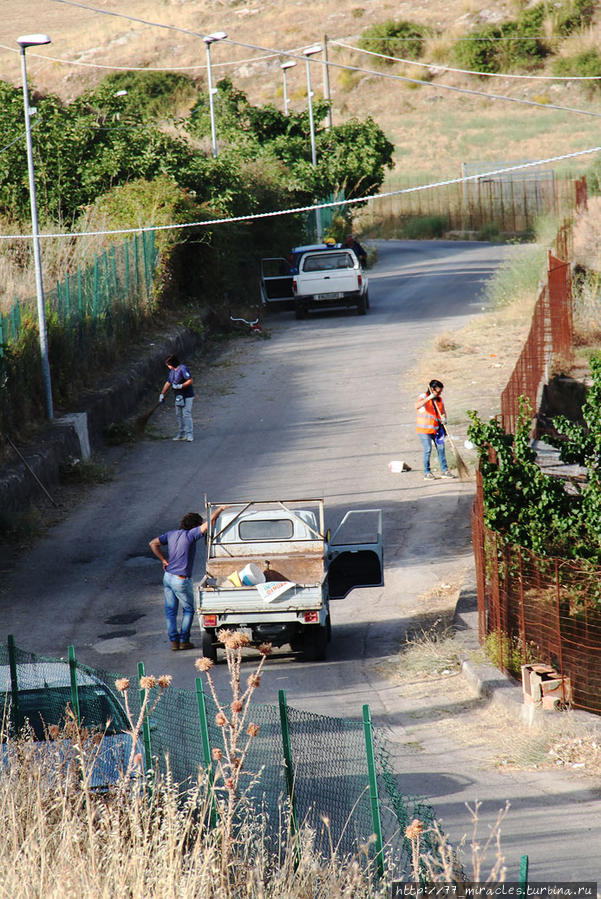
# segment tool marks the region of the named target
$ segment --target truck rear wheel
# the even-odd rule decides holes
[[[214,631],[203,629],[201,637],[201,647],[203,656],[214,662],[217,662],[217,648],[213,641],[214,641]]]
[[[328,628],[325,626],[308,627],[305,633],[303,643],[303,661],[322,661],[326,660],[328,639]]]
[[[357,315],[365,315],[367,311],[368,302],[367,297],[364,293],[360,298],[357,304]]]

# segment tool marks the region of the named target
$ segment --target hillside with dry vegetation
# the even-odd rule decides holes
[[[338,123],[352,115],[373,116],[396,146],[396,176],[427,179],[435,175],[458,175],[462,161],[537,159],[598,145],[596,118],[550,109],[551,104],[599,112],[599,94],[595,82],[479,77],[441,71],[441,65],[458,66],[456,48],[460,40],[466,46],[485,30],[516,19],[537,4],[512,2],[489,5],[467,0],[457,0],[444,4],[428,0],[417,4],[347,0],[332,5],[314,2],[290,3],[274,0],[258,3],[192,0],[135,0],[127,6],[127,15],[182,31],[135,22],[51,0],[38,1],[34,18],[19,0],[5,0],[0,45],[11,48],[18,33],[43,30],[53,37],[53,46],[38,54],[29,51],[30,78],[40,90],[55,92],[67,101],[99,82],[113,67],[174,68],[205,84],[205,48],[198,36],[224,29],[232,40],[213,47],[214,77],[229,76],[255,104],[274,103],[283,106],[279,51],[296,51],[328,36],[333,121]],[[549,51],[530,61],[518,58],[510,74],[552,75],[593,74],[601,27],[598,2],[592,1],[592,14],[563,34],[552,5],[535,30],[545,37]],[[429,69],[398,63],[389,65],[338,45],[336,41],[356,46],[367,30],[390,20],[415,22],[427,31],[419,61],[430,65]],[[301,110],[306,106],[306,77],[303,63],[287,72],[292,109]],[[542,109],[448,91],[446,87],[462,88],[535,101]],[[0,49],[0,77],[19,82],[19,60],[14,50]],[[100,0],[91,6],[104,12],[125,12],[118,0]],[[322,66],[312,63],[315,93],[322,91]],[[591,162],[585,157],[571,164],[582,172]],[[392,74],[408,76],[419,83],[383,78]],[[400,38],[397,55],[402,57],[408,43]],[[377,72],[355,71],[337,66],[350,66]],[[274,50],[272,55],[244,44]]]

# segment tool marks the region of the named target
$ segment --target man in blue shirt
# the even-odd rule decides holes
[[[169,370],[169,375],[159,395],[159,404],[164,401],[166,393],[171,386],[175,393],[175,408],[178,427],[178,434],[172,439],[178,441],[183,440],[193,442],[193,428],[192,409],[194,393],[192,376],[186,365],[180,362],[177,356],[169,355],[164,361]]]
[[[198,513],[192,512],[185,514],[178,529],[166,532],[148,542],[152,552],[162,563],[164,572],[163,581],[168,636],[173,651],[193,649],[194,645],[190,641],[190,634],[194,613],[194,602],[191,576],[196,552],[196,542],[205,537],[208,525]],[[211,516],[211,526],[226,507],[221,505]],[[180,602],[182,606],[181,630],[178,631],[177,620]],[[162,553],[161,546],[168,546],[168,560]]]

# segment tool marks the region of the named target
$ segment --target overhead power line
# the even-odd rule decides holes
[[[327,66],[357,72],[381,78],[386,78],[452,92],[483,97],[492,100],[515,103],[548,110],[563,111],[590,117],[601,117],[601,113],[553,104],[489,93],[473,89],[463,88],[438,83],[434,84],[396,74],[376,71],[342,64],[327,60]],[[84,9],[104,15],[121,18],[139,23],[187,34],[193,36],[203,38],[203,33],[173,25],[156,22],[122,13],[102,9],[82,3],[77,0],[52,0],[55,2]],[[307,59],[304,55],[292,51],[276,50],[259,45],[238,41],[228,37],[222,42],[267,53],[303,61]],[[323,61],[310,56],[309,61],[314,64],[323,65]]]
[[[485,77],[494,77],[511,79],[566,81],[590,81],[601,80],[601,76],[567,76],[520,74],[489,72],[483,72],[452,67],[436,63],[425,63],[409,59],[391,56],[362,48],[334,39],[329,39],[329,43],[357,52],[394,62],[398,62],[424,68]]]
[[[426,191],[442,187],[490,178],[500,175],[600,152],[601,145],[587,149],[529,162],[462,177],[393,190],[358,198],[341,200],[274,211],[185,223],[174,223],[157,226],[133,226],[128,228],[75,232],[40,233],[39,238],[69,238],[116,235],[138,233],[149,231],[181,230],[199,227],[205,227],[236,223],[303,213],[322,209],[353,205],[394,196]],[[0,240],[31,239],[33,235],[29,233],[8,235],[0,234]]]

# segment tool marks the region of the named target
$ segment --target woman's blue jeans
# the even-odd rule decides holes
[[[423,449],[423,460],[424,474],[430,473],[430,460],[433,447],[436,447],[441,470],[442,474],[448,471],[448,467],[443,439],[440,443],[435,440],[435,434],[428,434],[420,433],[419,435]]]
[[[169,640],[185,643],[189,642],[191,629],[194,613],[194,604],[192,583],[191,578],[182,578],[165,571],[163,581],[165,601],[165,610]],[[182,606],[181,632],[179,631],[177,621],[180,602]]]

